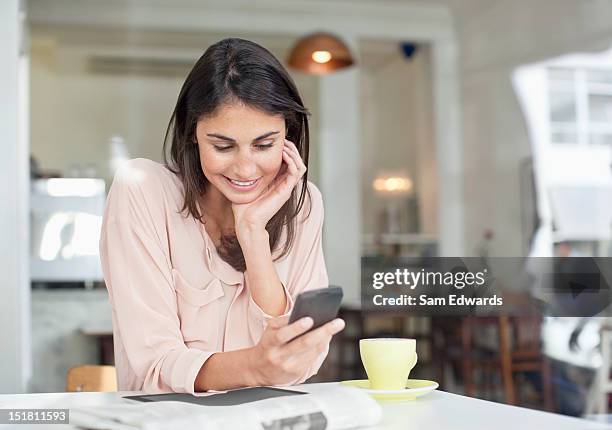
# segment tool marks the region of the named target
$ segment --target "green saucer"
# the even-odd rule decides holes
[[[350,386],[362,389],[378,400],[393,401],[400,401],[413,400],[419,397],[427,394],[433,391],[439,387],[438,383],[434,381],[426,380],[408,379],[406,385],[406,389],[394,390],[375,390],[370,388],[370,382],[367,380],[348,380],[339,382],[343,385]]]

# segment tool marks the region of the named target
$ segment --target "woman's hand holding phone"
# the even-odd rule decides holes
[[[305,173],[307,169],[294,143],[285,139],[282,154],[282,162],[279,173],[274,181],[265,192],[254,201],[246,204],[232,204],[235,221],[235,228],[238,239],[240,240],[242,234],[257,229],[265,229],[268,222],[288,200],[293,190]]]
[[[317,328],[310,331],[314,321],[309,317],[302,318],[288,325],[288,316],[271,319],[259,342],[251,351],[254,356],[252,362],[252,375],[257,385],[278,385],[292,383],[304,375],[313,364],[319,355],[324,351],[331,340],[332,336],[342,330],[346,323],[341,319],[337,318]]]

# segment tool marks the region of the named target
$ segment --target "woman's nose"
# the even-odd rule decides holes
[[[242,153],[237,155],[237,159],[235,163],[235,167],[234,171],[237,177],[236,179],[243,180],[249,180],[254,179],[257,169],[256,164],[250,155]]]

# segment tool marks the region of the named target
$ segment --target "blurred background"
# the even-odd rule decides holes
[[[326,211],[324,245],[331,283],[345,288],[342,314],[349,324],[343,335],[335,338],[328,358],[313,382],[364,377],[355,341],[360,337],[397,336],[418,338],[419,362],[413,376],[439,381],[443,390],[572,415],[607,413],[610,358],[607,321],[595,318],[430,318],[365,311],[359,306],[362,276],[374,262],[418,256],[524,257],[529,256],[610,256],[612,219],[612,3],[605,0],[351,0],[223,0],[109,0],[9,0],[0,4],[0,129],[4,132],[0,165],[0,266],[2,270],[0,391],[5,392],[63,392],[67,369],[78,364],[113,364],[111,313],[98,259],[98,239],[105,196],[117,167],[128,158],[143,157],[160,161],[163,135],[185,75],[208,46],[224,37],[241,37],[261,43],[283,61],[310,51],[349,56],[351,61],[315,73],[304,64],[289,68],[312,115],[309,178],[322,190]],[[310,34],[323,32],[322,38],[306,39]]]

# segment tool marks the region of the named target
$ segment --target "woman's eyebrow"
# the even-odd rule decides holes
[[[234,143],[236,142],[235,139],[216,133],[207,133],[206,136],[215,138],[229,142]],[[254,143],[262,140],[279,133],[279,131],[271,131],[264,134],[253,139],[252,143]]]

